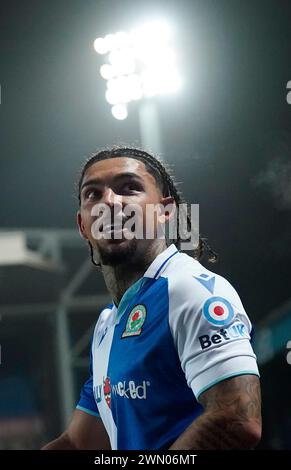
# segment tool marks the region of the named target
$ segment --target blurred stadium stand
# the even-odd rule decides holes
[[[94,326],[101,308],[108,303],[109,298],[104,286],[102,278],[97,275],[90,263],[86,249],[76,230],[47,230],[37,229],[21,230],[0,232],[0,286],[1,302],[0,306],[1,328],[0,425],[1,447],[6,449],[13,448],[38,448],[45,442],[56,436],[66,425],[78,399],[80,389],[87,376],[89,347]]]

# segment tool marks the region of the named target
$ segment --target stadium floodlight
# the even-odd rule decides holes
[[[117,119],[126,119],[128,112],[127,107],[130,102],[162,94],[176,92],[181,87],[181,79],[177,68],[175,51],[170,47],[170,41],[172,37],[172,31],[166,23],[159,21],[154,21],[135,29],[128,33],[121,31],[114,34],[107,34],[104,38],[100,37],[94,41],[94,47],[97,53],[103,55],[107,54],[107,62],[102,64],[100,68],[100,75],[107,81],[105,96],[106,100],[112,107],[112,115]]]
[[[123,120],[127,118],[128,115],[127,108],[124,104],[117,104],[113,106],[111,110],[114,117],[119,120]]]

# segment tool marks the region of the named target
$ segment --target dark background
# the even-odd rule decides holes
[[[179,93],[157,98],[162,131],[164,158],[171,166],[189,203],[200,203],[200,228],[220,256],[218,264],[210,268],[228,278],[237,289],[254,324],[259,326],[272,311],[290,298],[291,170],[291,106],[286,102],[287,83],[291,78],[291,1],[196,0],[141,2],[132,1],[60,0],[19,2],[2,0],[0,8],[0,33],[1,55],[0,72],[1,94],[0,117],[0,177],[1,197],[0,212],[1,228],[75,228],[76,201],[73,189],[83,160],[98,148],[119,143],[140,144],[139,128],[136,104],[130,107],[128,120],[122,121],[113,119],[104,97],[105,85],[98,72],[102,61],[92,47],[96,37],[131,27],[153,17],[166,18],[174,27],[183,87]],[[29,409],[45,417],[40,440],[51,437],[60,431],[57,408],[58,398],[54,385],[55,362],[51,354],[53,325],[49,316],[44,318],[6,315],[1,322],[2,380],[11,380],[11,369],[19,381],[24,374],[28,395],[33,402]],[[291,448],[290,431],[290,369],[283,353],[262,369],[265,423],[262,448]],[[69,268],[65,274],[51,275],[0,267],[0,303],[30,302],[38,298],[52,301],[87,252],[85,247],[70,257]],[[71,328],[72,336],[95,320],[97,313],[73,318]],[[103,290],[102,280],[94,276],[88,282],[88,291]],[[76,391],[85,376],[85,371],[76,374]],[[11,416],[15,414],[16,399],[11,401]],[[1,405],[6,418],[8,407]],[[19,387],[10,384],[7,390]]]

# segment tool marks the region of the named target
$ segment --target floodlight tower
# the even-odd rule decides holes
[[[157,105],[153,98],[158,95],[176,92],[181,87],[181,80],[176,63],[176,54],[170,46],[171,30],[167,24],[160,21],[153,21],[129,32],[118,32],[114,34],[107,34],[104,38],[100,37],[94,41],[94,47],[97,53],[107,56],[107,60],[100,68],[100,74],[107,82],[106,87],[105,98],[111,106],[111,111],[114,118],[121,120],[127,119],[130,101],[139,101],[139,118],[141,139],[144,147],[149,148],[158,153],[162,152],[161,138]]]

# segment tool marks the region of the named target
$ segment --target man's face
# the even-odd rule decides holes
[[[94,163],[87,170],[83,178],[80,195],[81,203],[77,219],[81,235],[88,240],[99,255],[102,264],[114,265],[130,261],[138,260],[153,240],[139,239],[135,237],[128,238],[128,231],[122,227],[130,217],[125,208],[132,204],[138,206],[140,216],[135,215],[136,225],[142,223],[144,228],[146,223],[153,223],[145,219],[147,204],[159,204],[167,202],[167,198],[163,197],[155,179],[147,170],[143,162],[128,157],[118,157]],[[94,228],[97,222],[102,222],[95,209],[105,205],[112,215],[112,219],[101,224],[101,232],[98,237]],[[113,212],[118,215],[118,223],[113,217]],[[95,214],[92,216],[92,209]]]

